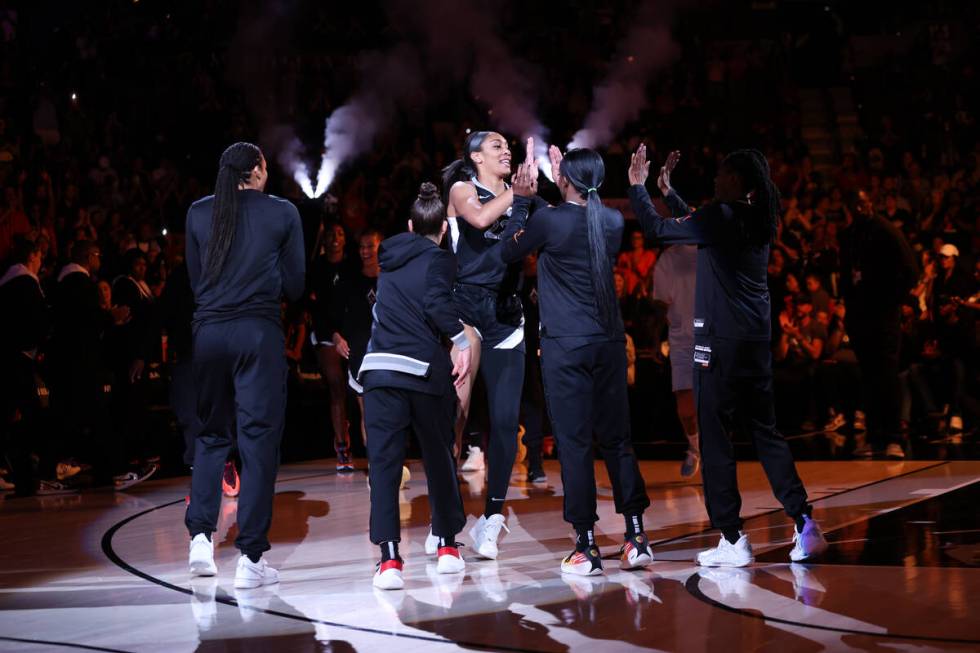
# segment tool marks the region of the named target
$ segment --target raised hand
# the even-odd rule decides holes
[[[631,185],[645,185],[647,179],[649,175],[650,162],[647,159],[646,148],[645,144],[641,144],[635,153],[631,155],[631,160],[628,172],[629,181]]]
[[[536,165],[533,161],[529,163],[525,161],[524,163],[520,164],[516,172],[512,178],[512,189],[515,196],[531,197],[535,194],[537,185],[536,176],[532,174],[532,170],[537,171]]]
[[[557,146],[553,145],[549,149],[549,158],[551,163],[552,177],[556,182],[560,173],[560,167],[563,157],[560,149]]]
[[[526,155],[525,164],[529,167],[529,171],[536,185],[536,183],[538,176],[538,168],[535,161],[534,148],[534,141],[533,137],[528,137],[526,143]]]
[[[679,151],[675,150],[670,152],[665,162],[660,171],[657,181],[658,188],[666,196],[671,189],[670,180],[671,174],[676,166],[681,156]]]

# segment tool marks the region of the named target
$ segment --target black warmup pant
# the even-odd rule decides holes
[[[737,485],[736,462],[730,435],[734,428],[743,427],[752,438],[759,457],[774,493],[790,517],[795,518],[803,513],[807,505],[807,495],[796,470],[794,460],[788,444],[776,428],[769,343],[713,339],[713,341],[697,341],[695,345],[711,347],[710,360],[707,366],[695,364],[694,389],[697,406],[703,479],[706,507],[712,526],[716,528],[742,528],[740,515],[741,499]]]
[[[410,431],[416,432],[421,446],[428,487],[428,493],[432,514],[432,530],[434,535],[452,540],[465,524],[465,516],[457,479],[453,453],[456,395],[439,396],[398,388],[371,388],[364,395],[370,487],[370,540],[375,544],[391,541],[400,542],[400,523],[398,495],[405,455],[405,443]]]
[[[159,452],[154,450],[151,431],[148,427],[149,409],[149,397],[147,377],[149,370],[148,365],[144,372],[144,377],[133,382],[129,379],[131,360],[125,359],[113,361],[112,369],[113,374],[111,412],[113,426],[113,450],[118,457],[115,466],[125,468],[136,462]]]
[[[57,451],[53,449],[49,435],[42,426],[41,414],[42,408],[35,379],[37,364],[35,360],[18,351],[2,351],[0,355],[0,365],[4,371],[0,375],[0,454],[5,455],[11,467],[12,480],[19,495],[32,495],[36,492],[38,478],[54,478]],[[39,455],[38,475],[35,474],[31,453]]]
[[[553,432],[556,440],[564,489],[564,519],[577,529],[590,528],[597,522],[593,438],[595,434],[612,484],[616,512],[627,515],[641,514],[650,504],[630,438],[630,415],[627,392],[627,369],[625,343],[621,341],[596,342],[568,350],[557,339],[543,338],[541,344],[544,391]]]
[[[487,471],[488,513],[498,513],[502,511],[516,457],[521,398],[525,367],[525,353],[518,349],[490,349],[481,350],[480,371],[486,385],[488,409],[491,425],[487,449]]]
[[[198,394],[197,413],[200,423],[200,431],[196,440],[190,504],[186,512],[185,523],[191,535],[215,531],[221,499],[221,476],[237,430],[238,447],[242,465],[237,521],[239,532],[235,545],[245,554],[258,555],[270,548],[267,536],[271,523],[273,500],[286,405],[287,369],[283,331],[278,323],[263,318],[241,318],[226,322],[201,325],[194,330],[193,381]]]
[[[889,444],[902,442],[900,423],[901,389],[899,377],[900,313],[897,307],[894,311],[874,316],[853,316],[848,312],[847,330],[856,354],[860,368],[864,399],[868,443],[874,448],[883,449]]]
[[[127,461],[116,441],[110,414],[111,395],[105,391],[110,384],[110,377],[102,365],[97,343],[73,343],[71,348],[52,351],[50,372],[51,406],[63,445],[61,454],[76,457],[93,464],[96,485],[111,484],[113,475],[123,473]],[[47,476],[43,470],[40,475]]]

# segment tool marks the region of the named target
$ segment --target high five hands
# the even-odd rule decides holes
[[[513,192],[515,196],[521,196],[530,197],[536,194],[538,189],[538,168],[534,156],[534,139],[529,137],[526,144],[526,158],[524,162],[519,165],[511,180]]]
[[[644,185],[649,175],[650,163],[647,159],[647,153],[645,144],[641,144],[632,156],[628,173],[630,185]],[[670,179],[672,173],[680,159],[680,152],[675,150],[670,152],[664,164],[661,168],[657,180],[657,186],[665,196],[671,191]]]

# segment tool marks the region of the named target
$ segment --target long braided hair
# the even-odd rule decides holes
[[[606,233],[602,214],[603,206],[598,191],[604,180],[604,163],[600,155],[592,149],[582,148],[570,150],[565,154],[560,166],[560,172],[586,200],[586,208],[590,266],[592,274],[595,304],[600,323],[607,332],[611,332],[617,321],[619,308],[615,293],[612,265],[607,246]]]
[[[769,165],[764,154],[756,149],[741,149],[732,152],[725,157],[722,164],[736,173],[740,178],[743,190],[752,194],[752,204],[760,210],[765,219],[743,221],[742,229],[746,242],[757,245],[771,244],[776,238],[779,217],[781,213],[781,200],[779,190],[772,181]]]
[[[215,187],[210,237],[206,251],[205,278],[215,280],[222,272],[233,242],[238,220],[239,198],[239,185],[249,182],[252,169],[261,164],[262,153],[258,146],[245,142],[238,142],[228,147],[221,156]]]

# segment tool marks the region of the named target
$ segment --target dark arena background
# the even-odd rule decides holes
[[[0,651],[704,651],[974,651],[980,649],[980,377],[976,332],[980,313],[980,55],[980,4],[947,0],[900,2],[824,0],[587,0],[565,3],[474,0],[37,2],[0,5]],[[563,517],[563,499],[583,478],[558,464],[558,438],[541,389],[536,258],[518,264],[527,354],[517,445],[497,553],[487,557],[479,540],[497,431],[483,368],[459,442],[458,478],[467,524],[458,536],[466,571],[448,574],[426,548],[433,516],[419,438],[409,437],[398,504],[405,589],[387,592],[372,583],[379,550],[368,536],[371,503],[361,397],[345,351],[367,347],[376,295],[379,242],[403,232],[423,181],[445,194],[441,173],[480,130],[500,133],[514,165],[539,170],[537,195],[557,207],[567,198],[549,160],[549,149],[594,148],[606,167],[596,195],[626,218],[621,250],[609,254],[626,337],[629,436],[650,501],[645,526],[654,562],[632,570],[621,568],[620,492],[595,446],[596,548],[602,553],[602,575],[561,573],[576,534]],[[277,473],[266,563],[279,570],[279,583],[240,588],[238,503],[248,501],[251,464],[233,452],[222,475],[222,502],[211,540],[217,575],[189,573],[187,511],[201,397],[189,365],[201,300],[184,254],[196,248],[188,220],[190,204],[215,192],[222,152],[236,141],[258,144],[269,179],[264,189],[298,208],[306,269],[303,295],[280,305],[287,403]],[[754,559],[750,566],[698,565],[697,552],[727,543],[705,509],[705,488],[724,472],[701,456],[696,418],[705,412],[705,397],[676,387],[692,365],[677,316],[693,310],[695,247],[685,274],[676,246],[655,237],[639,222],[627,169],[641,144],[652,167],[646,187],[658,212],[672,214],[656,182],[671,151],[681,155],[669,182],[692,211],[721,202],[727,153],[753,147],[781,198],[767,268],[775,417],[813,506],[806,527],[821,528],[829,546],[821,556],[794,563],[798,533],[770,486],[779,476],[741,413],[752,394],[724,419]],[[460,236],[453,216],[447,242]]]

